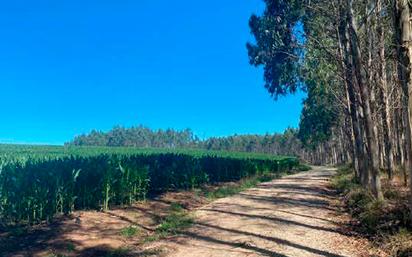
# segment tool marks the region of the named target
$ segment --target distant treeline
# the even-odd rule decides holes
[[[128,128],[117,126],[107,132],[105,132],[94,130],[89,133],[75,137],[73,141],[66,143],[66,145],[87,146],[120,146],[131,147],[154,148],[172,148],[195,147],[199,140],[190,129],[180,130],[168,129],[164,130],[160,129],[156,131],[144,126],[140,126]]]
[[[284,133],[280,133],[260,135],[236,135],[225,137],[213,137],[198,143],[199,147],[209,150],[223,150],[230,151],[253,152],[258,152],[279,155],[300,156],[304,150],[302,146],[301,142],[298,138],[298,130],[289,128],[284,131]]]
[[[171,149],[178,148],[197,148],[211,150],[218,150],[267,153],[279,155],[292,155],[296,156],[302,154],[302,148],[301,143],[297,136],[298,131],[290,128],[283,133],[268,134],[262,135],[236,135],[225,137],[213,137],[203,140],[196,136],[190,129],[178,130],[171,129],[161,130],[153,130],[144,126],[139,126],[128,128],[118,126],[107,132],[98,131],[94,130],[88,134],[81,135],[74,138],[73,141],[66,143],[66,145],[86,146],[118,146],[148,148],[167,148]]]

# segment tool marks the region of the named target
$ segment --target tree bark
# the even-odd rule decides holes
[[[408,107],[404,112],[404,121],[407,127],[405,131],[405,137],[408,145],[407,146],[408,150],[405,167],[409,172],[410,180],[409,178],[410,186],[410,202],[411,216],[412,214],[412,159],[411,140],[412,102],[412,71],[411,73],[412,65],[412,39],[411,16],[411,8],[407,0],[396,0],[395,7],[396,37],[398,45],[398,56],[401,64],[400,79],[403,86],[405,104],[406,102]]]
[[[357,26],[354,17],[353,4],[353,0],[348,0],[348,14],[349,36],[350,34],[349,40],[351,47],[351,54],[356,80],[359,87],[362,100],[362,104],[364,116],[365,132],[367,143],[367,150],[369,162],[369,167],[371,176],[370,183],[371,190],[374,196],[378,199],[383,199],[383,195],[381,187],[379,168],[379,148],[374,128],[374,122],[372,117],[371,100],[371,93],[363,73],[361,58],[361,53],[357,34]]]
[[[338,31],[338,36],[341,42],[339,43],[341,49],[342,55],[343,65],[342,63],[343,76],[345,80],[346,91],[349,104],[348,108],[351,119],[352,130],[353,134],[354,156],[355,156],[354,163],[357,175],[360,180],[364,186],[368,186],[369,182],[369,173],[367,168],[367,164],[368,165],[363,143],[363,133],[361,123],[361,118],[359,112],[360,105],[359,100],[356,95],[354,81],[352,63],[350,56],[350,48],[348,40],[349,35],[348,30],[347,22],[347,18],[344,13],[341,18],[342,20],[339,26]]]
[[[393,164],[393,149],[390,137],[391,120],[390,119],[390,112],[388,100],[388,87],[386,71],[385,45],[385,35],[383,26],[382,21],[379,20],[379,15],[382,10],[382,0],[377,0],[376,4],[377,6],[377,31],[379,43],[379,51],[378,53],[380,62],[379,65],[380,74],[379,79],[379,89],[380,101],[383,107],[381,111],[382,125],[382,129],[384,145],[384,154],[386,167],[388,174],[389,179],[392,180],[394,171]]]

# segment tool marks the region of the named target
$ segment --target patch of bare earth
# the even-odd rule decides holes
[[[76,256],[88,257],[95,256],[151,256],[158,255],[159,251],[155,250],[142,250],[141,246],[147,236],[151,235],[162,220],[168,213],[172,203],[177,203],[189,210],[199,207],[207,203],[206,199],[197,195],[193,192],[179,192],[167,193],[155,199],[142,203],[135,204],[129,207],[119,208],[105,212],[91,211],[79,211],[68,217],[59,218],[52,224],[36,226],[20,233],[4,232],[0,231],[0,257],[22,257],[31,256],[36,257],[65,256],[69,257]],[[136,235],[129,237],[122,235],[122,231],[132,226],[137,230]]]
[[[345,222],[345,217],[338,214],[334,194],[329,188],[329,180],[335,171],[329,168],[317,167],[312,171],[289,176],[263,184],[234,196],[218,200],[201,208],[195,212],[196,221],[194,226],[179,236],[151,244],[146,249],[163,247],[168,257],[218,257],[289,256],[293,257],[304,256],[326,256],[331,257],[354,256],[369,256],[368,251],[369,247],[366,241],[358,238],[343,228],[341,222]]]

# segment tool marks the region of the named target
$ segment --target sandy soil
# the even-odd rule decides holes
[[[327,256],[331,257],[354,256],[367,256],[365,242],[354,237],[343,231],[337,221],[338,213],[333,203],[336,199],[328,188],[330,178],[334,172],[333,168],[317,167],[312,171],[294,175],[262,184],[255,188],[243,192],[235,196],[221,199],[201,208],[195,212],[196,220],[196,225],[181,236],[155,243],[148,247],[165,248],[168,257],[220,257],[289,256],[293,257],[306,256]]]
[[[141,249],[144,239],[154,231],[161,221],[163,217],[168,214],[171,203],[178,203],[185,208],[189,210],[197,208],[208,203],[206,199],[201,197],[196,196],[193,192],[188,191],[186,192],[175,192],[167,193],[149,201],[135,204],[133,206],[122,208],[117,208],[106,212],[92,211],[77,211],[68,217],[57,218],[55,222],[51,224],[38,225],[25,231],[20,232],[20,235],[15,235],[9,231],[0,231],[0,257],[55,257],[59,256],[70,257],[109,257],[120,256],[124,257],[147,256],[154,256],[157,251],[146,251]],[[132,238],[127,238],[121,235],[121,230],[131,226],[138,228],[138,234]],[[130,253],[113,254],[120,249],[128,249]]]

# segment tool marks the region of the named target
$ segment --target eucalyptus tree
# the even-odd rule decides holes
[[[341,109],[342,116],[350,114],[350,122],[353,126],[351,133],[352,145],[356,151],[351,155],[359,161],[358,170],[363,178],[363,183],[369,186],[376,198],[383,199],[380,181],[379,146],[374,105],[375,97],[369,74],[364,59],[368,52],[364,51],[367,41],[363,40],[358,17],[368,18],[362,9],[363,5],[352,0],[327,1],[323,0],[305,1],[294,1],[266,0],[266,9],[260,17],[252,16],[250,20],[251,31],[256,40],[256,44],[247,44],[251,64],[264,66],[265,86],[274,97],[295,92],[299,87],[308,89],[308,98],[305,102],[305,106],[301,124],[303,139],[310,139],[318,143],[330,138],[332,128],[337,126],[335,115],[339,116],[335,109]],[[333,106],[328,114],[321,117],[318,112],[323,111],[328,103]],[[299,35],[299,26],[303,26],[304,35]],[[317,124],[312,119],[318,119],[321,125]],[[329,79],[340,76],[341,80]],[[342,109],[338,106],[342,101]],[[335,99],[328,98],[335,95]],[[342,146],[342,140],[338,140]]]
[[[292,33],[298,31],[302,13],[302,4],[300,0],[280,1],[282,0],[265,0],[266,6],[264,13],[260,16],[252,15],[249,21],[251,32],[256,39],[256,43],[247,43],[247,47],[250,60],[250,63],[256,66],[264,66],[264,72],[265,86],[270,93],[274,98],[296,92],[302,85],[299,74],[299,61],[303,55],[298,33]]]
[[[407,116],[407,110],[403,111],[403,116],[406,127],[405,134],[407,148],[406,153],[406,166],[409,170],[410,174],[410,191],[412,192],[412,144],[411,130],[412,114],[412,27],[411,23],[412,17],[412,4],[407,0],[394,0],[394,17],[395,39],[398,61],[398,68],[399,80],[402,84],[405,104],[407,103],[409,112]],[[410,208],[412,214],[412,193],[410,195]]]

